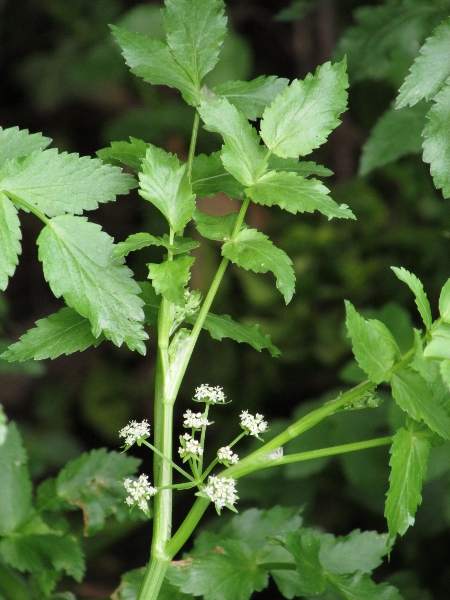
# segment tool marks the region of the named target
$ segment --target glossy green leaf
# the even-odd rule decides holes
[[[393,396],[398,405],[413,419],[418,422],[422,421],[433,431],[445,439],[450,439],[450,418],[433,394],[426,382],[418,373],[409,368],[405,368],[395,373],[392,377],[391,383]]]
[[[252,185],[267,170],[267,166],[263,163],[267,151],[260,144],[260,139],[256,131],[250,124],[243,114],[225,98],[206,98],[202,101],[199,113],[205,124],[205,128],[209,131],[220,133],[224,141],[221,159],[226,170],[230,173],[243,185]]]
[[[431,340],[427,345],[424,351],[424,355],[426,358],[441,359],[450,359],[450,324],[445,322],[440,322],[433,328]]]
[[[0,187],[6,193],[35,207],[50,217],[66,213],[79,214],[86,210],[96,209],[99,204],[114,200],[116,195],[128,193],[136,184],[133,177],[122,172],[120,168],[103,164],[100,160],[87,157],[80,157],[76,154],[59,153],[55,148],[43,151],[38,150],[27,157],[8,160],[0,169]]]
[[[21,252],[21,234],[20,223],[16,208],[6,195],[0,192],[0,290],[5,290],[8,284],[9,277],[13,275],[19,260],[18,256]]]
[[[349,301],[345,301],[346,313],[346,325],[352,341],[352,346],[353,352],[358,363],[361,368],[374,383],[380,383],[383,381],[388,381],[390,377],[390,370],[394,363],[396,355],[400,353],[397,345],[392,335],[384,324],[380,321],[373,319],[365,320],[355,309]]]
[[[292,172],[276,172],[272,171],[264,175],[252,186],[246,188],[245,192],[252,200],[262,205],[271,206],[275,205],[294,214],[298,212],[311,212],[317,210],[329,218],[355,218],[353,214],[347,205],[337,205],[328,195],[330,190],[317,180],[313,179],[306,179]]]
[[[225,241],[233,237],[233,232],[237,221],[238,213],[232,213],[222,216],[213,216],[207,215],[197,209],[194,214],[194,219],[196,228],[202,236],[215,241]]]
[[[280,93],[284,90],[288,83],[288,79],[272,76],[261,76],[248,82],[244,81],[229,81],[220,84],[214,87],[213,91],[215,95],[227,98],[238,110],[244,114],[246,118],[253,121],[262,116],[264,110],[275,98]]]
[[[184,306],[184,290],[190,278],[190,268],[194,262],[195,258],[188,256],[177,256],[171,261],[165,261],[159,264],[153,263],[148,263],[149,271],[148,276],[151,280],[157,294],[160,294],[170,301],[180,306]]]
[[[346,108],[348,82],[346,72],[346,60],[336,64],[326,63],[316,69],[315,75],[309,73],[303,81],[295,80],[280,94],[264,112],[260,127],[260,133],[263,140],[269,149],[278,156],[295,158],[300,155],[305,156],[325,142],[329,134],[340,122],[338,117]]]
[[[232,198],[243,199],[243,187],[224,167],[220,157],[220,152],[216,152],[208,156],[203,154],[199,155],[194,158],[191,178],[193,191],[196,195],[200,197],[204,196],[209,197],[221,192]]]
[[[292,266],[292,262],[285,252],[273,245],[267,236],[254,229],[244,229],[239,232],[235,238],[224,243],[222,247],[222,255],[227,258],[242,268],[258,273],[265,273],[270,271],[275,275],[277,287],[284,296],[286,303],[289,303],[294,293],[295,287],[295,274]]]
[[[103,162],[107,162],[112,164],[127,165],[131,167],[135,172],[139,172],[141,169],[141,160],[145,157],[148,144],[142,140],[130,136],[130,142],[120,141],[113,141],[110,146],[97,151],[97,155]]]
[[[142,308],[143,302],[139,295],[140,289],[137,283],[131,278],[132,272],[117,259],[113,261],[112,254],[114,247],[112,239],[96,224],[87,222],[86,218],[64,215],[53,218],[41,232],[37,241],[39,248],[39,259],[43,263],[44,275],[56,297],[63,296],[67,304],[83,316],[90,320],[93,334],[97,337],[102,333],[119,347],[124,341],[130,349],[145,354],[144,340],[148,337],[143,328],[144,314]]]
[[[307,177],[311,175],[316,175],[322,177],[328,177],[334,173],[329,169],[312,161],[299,161],[298,158],[284,158],[273,155],[271,155],[268,162],[268,170],[294,172],[303,177]]]
[[[4,129],[0,127],[0,167],[7,160],[25,156],[37,150],[43,150],[51,143],[51,139],[43,136],[39,133],[30,134],[28,130],[15,127]]]
[[[450,197],[450,82],[434,97],[434,103],[428,114],[428,121],[425,126],[423,132],[424,139],[423,146],[423,160],[430,164],[430,171],[436,188],[441,189],[445,199]]]
[[[394,538],[397,534],[404,535],[408,528],[414,524],[416,511],[422,501],[421,490],[426,473],[429,451],[431,446],[430,441],[422,436],[418,427],[413,425],[406,429],[402,428],[397,431],[393,438],[390,463],[391,468],[390,479],[390,485],[387,495],[385,514],[388,524],[390,537]]]
[[[168,235],[166,234],[162,237],[157,237],[141,231],[140,233],[132,234],[123,242],[118,243],[112,256],[117,257],[127,256],[132,251],[136,251],[149,246],[160,246],[169,250],[174,254],[178,254],[188,252],[200,246],[200,243],[194,241],[190,238],[179,236],[175,236],[173,243],[171,243]]]
[[[181,164],[177,157],[159,148],[149,144],[145,158],[142,162],[142,171],[139,175],[140,185],[139,194],[158,208],[163,214],[174,231],[178,231],[184,228],[191,218],[195,208],[195,197],[192,192],[192,188],[187,177],[185,164]]]
[[[443,85],[450,76],[450,65],[449,61],[450,51],[450,18],[447,18],[444,22],[440,24],[420,49],[420,53],[415,60],[410,70],[410,74],[406,78],[399,92],[397,100],[397,106],[402,107],[408,105],[412,106],[422,99],[431,100],[440,90]]]
[[[391,267],[397,277],[407,285],[413,293],[415,297],[415,301],[420,315],[426,328],[430,330],[432,323],[432,316],[429,301],[420,280],[413,274],[402,267]]]

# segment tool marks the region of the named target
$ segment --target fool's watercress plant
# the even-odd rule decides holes
[[[207,600],[244,600],[267,586],[271,575],[283,597],[401,598],[395,587],[372,582],[371,574],[391,548],[395,538],[413,525],[431,447],[450,439],[450,307],[450,282],[443,287],[439,303],[440,318],[434,320],[421,282],[406,269],[393,267],[396,276],[413,291],[424,329],[414,332],[414,347],[402,354],[392,333],[381,321],[364,318],[346,301],[346,322],[356,360],[368,379],[303,417],[267,442],[263,442],[268,426],[262,415],[251,415],[240,405],[240,427],[209,465],[204,464],[204,449],[213,446],[207,431],[211,418],[220,419],[220,406],[227,401],[222,388],[202,384],[192,398],[202,404],[200,412],[186,408],[183,424],[189,431],[179,437],[178,457],[173,457],[173,407],[200,332],[204,329],[215,339],[229,337],[277,356],[280,352],[258,326],[243,326],[228,316],[209,312],[230,263],[256,273],[271,273],[286,303],[294,297],[295,273],[289,256],[263,233],[246,225],[245,218],[250,203],[277,207],[293,214],[318,211],[328,218],[355,218],[349,206],[335,204],[324,185],[314,177],[328,175],[326,168],[301,159],[325,142],[347,105],[346,61],[325,64],[301,81],[262,76],[250,82],[228,81],[209,89],[204,80],[217,63],[227,27],[222,0],[167,0],[163,15],[165,42],[115,27],[111,28],[132,72],[149,83],[177,88],[193,113],[192,135],[187,162],[140,139],[113,143],[94,159],[47,149],[50,139],[13,128],[0,131],[0,285],[4,290],[17,265],[21,238],[18,210],[32,212],[44,225],[37,242],[45,277],[56,297],[63,297],[66,307],[42,320],[1,356],[8,361],[54,358],[109,340],[145,355],[148,326],[156,326],[158,344],[153,425],[133,421],[120,431],[126,451],[135,443],[149,447],[154,456],[154,472],[133,477],[138,461],[123,455],[96,450],[68,464],[56,478],[42,483],[34,500],[17,427],[10,423],[1,440],[0,499],[0,593],[9,598],[59,597],[53,590],[64,573],[80,581],[84,567],[80,544],[63,513],[79,506],[84,512],[86,534],[102,529],[106,516],[124,519],[129,507],[137,506],[132,515],[153,516],[153,536],[148,567],[125,575],[115,598],[190,598],[201,595]],[[224,509],[238,510],[239,478],[261,469],[381,446],[391,445],[391,475],[386,507],[389,535],[355,531],[340,539],[304,526],[298,509],[250,510],[236,516],[217,533],[198,536],[189,559],[172,563],[212,501],[219,515]],[[403,411],[404,421],[393,436],[290,454],[285,444],[341,410],[376,409],[379,403],[376,388],[390,385],[393,399]],[[82,214],[134,188],[166,218],[167,231],[162,237],[139,231],[118,244]],[[188,286],[194,250],[200,243],[188,235],[195,230],[200,238],[216,241],[223,258],[204,298]],[[162,262],[148,264],[149,282],[136,282],[125,261],[128,254],[149,246],[161,247]],[[242,201],[240,211],[219,218],[196,209],[196,197],[211,197],[220,192]],[[192,506],[178,530],[172,531],[172,496],[176,489],[192,490]],[[210,155],[194,155],[200,121],[206,130],[221,137],[222,149]],[[261,447],[239,460],[237,443],[245,434],[259,438]],[[121,164],[131,168],[137,177],[122,172]],[[16,571],[31,574],[25,580]]]

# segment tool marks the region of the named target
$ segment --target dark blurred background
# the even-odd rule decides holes
[[[218,342],[202,336],[183,386],[177,411],[179,424],[196,386],[203,382],[221,386],[234,402],[215,415],[214,446],[229,442],[236,430],[236,412],[242,408],[264,413],[275,434],[285,422],[360,380],[344,330],[344,299],[349,299],[358,309],[387,323],[405,350],[411,345],[410,325],[420,327],[409,290],[397,280],[389,266],[403,266],[420,277],[435,310],[441,287],[449,276],[450,206],[436,190],[418,150],[364,176],[358,175],[361,149],[374,124],[391,104],[421,44],[450,9],[447,2],[422,2],[436,10],[420,21],[408,16],[421,2],[366,2],[355,0],[227,0],[230,31],[220,65],[210,78],[210,84],[230,79],[249,79],[264,74],[300,79],[323,62],[347,53],[350,79],[349,110],[327,144],[312,157],[335,172],[327,182],[335,200],[349,205],[358,221],[328,221],[322,215],[293,215],[260,207],[252,208],[248,220],[266,233],[291,256],[297,276],[296,295],[287,308],[272,279],[245,271],[231,270],[212,310],[247,324],[259,323],[283,353],[278,360],[230,341]],[[130,74],[108,28],[108,23],[160,37],[160,2],[125,0],[0,0],[0,126],[42,131],[59,150],[91,155],[111,142],[136,136],[186,158],[193,114],[173,89],[150,86]],[[9,418],[19,422],[36,482],[55,474],[60,467],[84,450],[103,446],[119,449],[118,430],[131,419],[152,418],[152,394],[156,340],[152,330],[147,357],[134,356],[126,349],[105,345],[50,362],[13,365],[0,361],[0,400]],[[262,473],[239,483],[240,506],[304,505],[307,521],[335,534],[345,534],[356,527],[386,531],[383,510],[388,481],[388,451],[383,448],[337,460],[291,465],[283,471]],[[400,541],[380,576],[399,586],[406,600],[448,599],[450,535],[449,452],[441,448],[434,453],[416,526]],[[0,296],[0,345],[5,347],[62,304],[49,291],[38,262],[35,241],[41,226],[31,215],[22,214],[23,250],[18,269],[6,293]],[[86,543],[92,561],[85,584],[77,592],[81,598],[102,597],[117,586],[121,573],[146,562],[149,530],[131,524],[113,527],[107,535]],[[292,445],[293,452],[382,435],[394,428],[398,415],[387,399],[379,410],[340,415]],[[102,207],[90,216],[119,242],[135,231],[165,232],[161,218],[135,194]],[[191,287],[206,291],[219,258],[215,243],[205,243],[194,267]],[[403,22],[361,20],[361,10],[389,10],[402,8]],[[223,215],[234,207],[226,197],[201,200],[203,209]],[[146,279],[145,262],[155,259],[150,249],[145,256],[131,256],[129,264],[140,280]],[[197,151],[210,152],[219,148],[217,138],[201,131]],[[191,499],[183,493],[177,510],[180,520]],[[278,598],[275,588],[260,598]],[[145,466],[150,467],[149,457],[141,453]]]

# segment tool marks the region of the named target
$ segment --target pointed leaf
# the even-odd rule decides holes
[[[131,271],[117,260],[113,262],[112,253],[114,248],[112,239],[96,224],[87,222],[85,218],[65,215],[53,218],[41,232],[37,241],[39,248],[39,258],[43,264],[44,275],[56,297],[63,296],[67,304],[83,316],[90,320],[94,336],[98,337],[102,333],[119,347],[124,341],[131,350],[137,349],[140,353],[145,354],[145,345],[143,341],[148,337],[142,326],[144,315],[142,308],[143,302],[139,296],[140,288],[131,277]]]
[[[276,205],[292,213],[319,211],[330,219],[334,217],[343,218],[355,218],[353,214],[347,205],[338,205],[328,196],[329,190],[316,179],[306,179],[292,172],[276,172],[272,171],[264,175],[253,186],[246,188],[245,192],[252,200],[260,204],[268,206]]]
[[[450,76],[450,64],[448,58],[450,55],[450,17],[443,21],[420,49],[420,53],[414,62],[410,70],[410,74],[406,78],[399,92],[397,100],[397,107],[402,107],[408,104],[412,106],[422,99],[430,100],[438,93],[442,86]]]
[[[112,164],[127,165],[131,167],[135,172],[139,172],[141,169],[141,160],[145,157],[148,144],[140,139],[130,137],[130,142],[120,141],[113,141],[110,146],[97,151],[97,155],[103,162],[107,162]]]
[[[450,418],[446,413],[444,409],[434,397],[430,388],[422,377],[416,372],[409,368],[406,368],[393,374],[391,382],[393,396],[398,405],[415,421],[423,421],[430,429],[438,434],[445,439],[450,439]]]
[[[192,256],[179,256],[170,261],[165,261],[160,264],[148,263],[149,273],[148,277],[151,279],[156,292],[162,295],[168,300],[180,306],[184,306],[184,293],[185,287],[190,278],[190,268],[195,260]]]
[[[202,0],[166,0],[163,15],[164,19],[163,24],[166,32],[168,45],[173,56],[177,62],[187,73],[197,89],[200,89],[200,83],[204,76],[213,69],[217,62],[219,53],[226,33],[226,24],[227,20],[224,14],[224,3],[220,0],[210,0],[206,2]]]
[[[180,163],[177,157],[161,149],[149,144],[145,158],[142,162],[142,173],[139,174],[140,186],[139,194],[156,206],[163,214],[174,231],[178,231],[184,228],[192,216],[195,208],[195,199],[186,172],[186,165]]]
[[[450,323],[450,280],[449,278],[442,288],[439,299],[439,311],[442,318],[445,322]]]
[[[91,346],[97,347],[104,339],[103,334],[96,338],[92,333],[90,321],[71,308],[66,307],[44,319],[37,320],[35,328],[31,329],[21,337],[19,341],[11,345],[6,352],[0,355],[0,358],[10,361],[22,361],[30,359],[39,360],[50,358],[54,359],[63,354],[67,355],[78,351],[82,351]]]
[[[167,233],[162,237],[156,237],[144,232],[140,233],[132,234],[123,242],[118,243],[113,253],[113,257],[120,257],[127,256],[129,252],[139,250],[145,247],[152,246],[161,246],[169,250],[174,254],[179,254],[188,252],[200,246],[200,243],[194,241],[190,238],[178,236],[175,236],[172,244]]]
[[[440,322],[432,329],[432,335],[431,342],[429,342],[424,351],[424,355],[426,358],[439,359],[450,359],[450,324],[445,322]]]
[[[417,426],[408,429],[400,428],[393,437],[390,463],[391,469],[389,490],[387,496],[385,513],[388,523],[390,537],[394,538],[398,534],[403,535],[414,522],[417,508],[422,502],[421,490],[426,473],[428,457],[431,445],[428,439],[421,436]]]
[[[267,236],[254,229],[245,229],[240,231],[236,237],[232,240],[225,242],[222,247],[222,255],[244,269],[251,270],[256,273],[265,273],[270,271],[275,275],[277,287],[284,296],[287,305],[291,300],[295,289],[295,274],[292,266],[292,262],[285,252],[273,245]]]
[[[196,209],[194,216],[195,225],[200,234],[208,239],[219,241],[225,241],[233,237],[233,232],[237,221],[238,213],[232,213],[222,216],[213,216],[207,215]]]
[[[248,82],[242,81],[229,81],[220,84],[214,87],[213,91],[215,95],[225,97],[244,114],[247,119],[253,121],[262,116],[264,110],[275,98],[280,93],[284,90],[288,83],[288,79],[271,76],[261,76]]]
[[[297,572],[299,576],[302,595],[317,595],[323,593],[326,589],[326,580],[324,570],[319,558],[320,548],[320,540],[321,534],[311,529],[306,528],[302,528],[296,532],[290,532],[283,534],[283,545],[293,556],[295,560]]]
[[[18,256],[21,252],[21,237],[20,223],[16,208],[6,195],[0,192],[0,246],[1,250],[0,255],[0,290],[5,290],[8,284],[9,277],[13,275],[18,262]]]
[[[441,189],[445,199],[450,197],[450,84],[447,84],[435,97],[435,102],[428,114],[429,120],[425,126],[423,131],[423,135],[425,139],[423,143],[423,160],[430,164],[430,171],[436,188]]]
[[[319,67],[314,75],[310,74],[302,81],[294,80],[272,103],[265,111],[261,122],[260,131],[261,136],[268,148],[277,156],[295,158],[300,155],[305,156],[325,142],[329,134],[340,122],[338,117],[346,108],[348,82],[346,72],[346,63],[343,61],[335,64],[326,63]]]
[[[191,178],[193,190],[196,196],[202,197],[203,196],[209,197],[221,192],[232,198],[243,199],[243,186],[225,169],[221,160],[219,151],[208,156],[203,154],[199,155],[194,158]]]
[[[43,136],[41,133],[30,134],[27,129],[21,130],[17,127],[13,127],[6,129],[0,128],[0,167],[7,160],[14,158],[26,156],[39,149],[43,150],[51,143],[51,139]]]
[[[267,151],[260,144],[260,139],[256,131],[250,124],[243,114],[225,98],[206,98],[202,101],[199,112],[207,130],[220,133],[224,140],[221,159],[226,170],[232,174],[243,185],[251,185],[267,170],[267,166],[261,167]]]
[[[122,172],[120,168],[102,164],[101,160],[88,157],[80,157],[76,154],[59,153],[55,148],[43,151],[38,150],[27,157],[8,160],[0,169],[0,187],[7,193],[36,207],[50,217],[66,213],[79,214],[86,210],[93,210],[101,203],[112,201],[119,194],[127,194],[136,184],[132,176]]]
[[[415,297],[415,301],[421,317],[427,329],[430,329],[432,324],[432,318],[430,305],[422,284],[420,280],[413,274],[402,267],[391,267],[397,277],[407,285],[413,293]]]
[[[348,575],[327,575],[330,587],[333,591],[338,593],[340,598],[347,600],[404,600],[396,588],[385,583],[377,584],[366,574],[362,574],[358,572],[356,574]]]
[[[311,175],[317,175],[321,177],[329,177],[334,173],[329,169],[312,161],[300,161],[296,158],[283,158],[273,155],[271,155],[269,159],[268,166],[269,171],[273,170],[280,171],[294,172],[303,177],[307,177]]]

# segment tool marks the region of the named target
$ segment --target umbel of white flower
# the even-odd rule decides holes
[[[199,402],[203,402],[209,404],[221,404],[225,403],[226,397],[223,392],[223,388],[218,386],[214,387],[207,384],[203,384],[196,388],[195,394],[193,400]]]
[[[125,501],[131,508],[137,505],[150,519],[150,514],[148,500],[157,493],[157,489],[151,486],[151,485],[148,481],[148,476],[144,474],[141,474],[137,481],[128,478],[124,480],[124,487],[129,495],[126,497]]]
[[[247,433],[251,435],[259,438],[259,434],[264,432],[268,430],[268,423],[264,420],[264,416],[258,413],[254,416],[249,414],[248,411],[242,411],[240,417],[240,425]]]
[[[207,485],[203,489],[201,495],[205,496],[214,502],[217,513],[220,515],[222,508],[226,507],[235,512],[237,512],[234,506],[238,498],[236,491],[236,481],[231,478],[222,478],[215,476],[209,476]]]
[[[203,455],[203,449],[201,446],[199,441],[195,440],[192,436],[186,433],[178,439],[180,439],[181,447],[179,447],[178,451],[181,457],[185,460],[182,461],[185,462],[191,457],[198,457]]]
[[[213,422],[208,421],[206,417],[201,413],[194,413],[189,409],[183,414],[184,419],[183,426],[189,428],[200,430],[204,426],[210,425]]]
[[[217,452],[217,457],[218,461],[226,466],[231,466],[229,465],[236,464],[239,460],[238,454],[234,454],[229,446],[225,446],[220,448]]]
[[[146,439],[150,436],[150,426],[146,419],[139,423],[133,420],[126,426],[119,431],[119,437],[125,438],[125,451],[135,443],[139,445]]]

